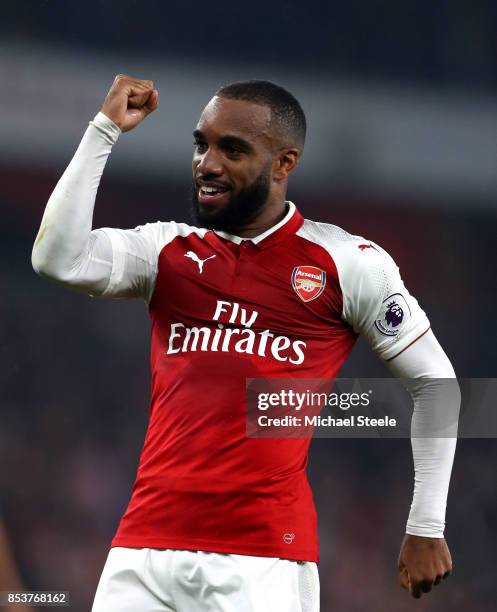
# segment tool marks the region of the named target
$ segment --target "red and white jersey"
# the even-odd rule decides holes
[[[391,257],[376,244],[329,224],[305,220],[290,202],[286,218],[263,234],[249,240],[176,222],[156,222],[131,230],[103,229],[113,245],[113,270],[105,295],[121,297],[139,292],[148,301],[152,328],[151,351],[152,387],[150,421],[129,506],[113,541],[113,546],[185,549],[318,561],[316,512],[306,474],[309,439],[250,439],[246,437],[245,406],[245,379],[278,377],[335,378],[361,332],[374,350],[385,361],[394,357],[427,331],[430,323],[414,298],[408,292]]]

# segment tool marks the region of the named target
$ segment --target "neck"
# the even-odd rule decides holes
[[[280,197],[272,202],[270,200],[256,219],[246,226],[239,228],[234,233],[238,236],[245,238],[252,238],[264,232],[278,223],[284,218],[288,211],[285,203],[285,199]]]

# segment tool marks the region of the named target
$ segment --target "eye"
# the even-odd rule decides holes
[[[194,147],[198,153],[202,153],[206,151],[207,149],[207,143],[200,141],[194,141]]]
[[[228,157],[232,158],[233,159],[238,159],[243,155],[243,151],[237,147],[233,145],[229,145],[224,148],[224,149]]]

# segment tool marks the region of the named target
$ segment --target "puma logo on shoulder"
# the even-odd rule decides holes
[[[371,248],[377,251],[379,250],[372,244],[370,243],[368,244],[362,244],[358,245],[358,248],[362,251],[363,251],[368,248]]]

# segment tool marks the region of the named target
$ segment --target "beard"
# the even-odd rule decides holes
[[[198,189],[194,184],[192,195],[192,217],[199,226],[208,229],[217,230],[235,234],[239,230],[247,226],[256,219],[265,206],[268,199],[270,188],[270,168],[268,165],[252,183],[230,198],[229,202],[218,210],[210,210],[198,202]]]

